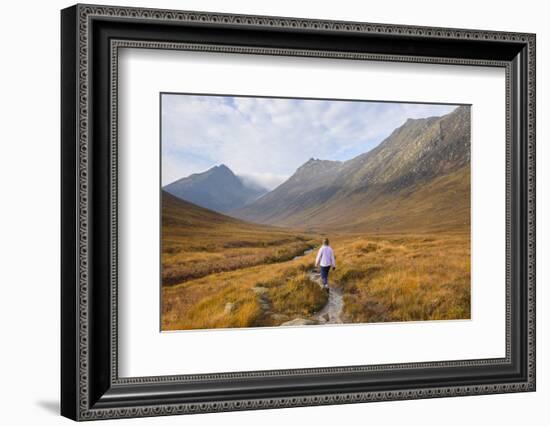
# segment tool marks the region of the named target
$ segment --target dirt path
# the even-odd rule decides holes
[[[342,319],[343,299],[343,294],[341,289],[331,287],[329,281],[329,296],[326,304],[316,316],[315,319],[321,324],[339,324],[343,323]],[[309,274],[309,279],[318,284],[321,288],[323,287],[320,274],[319,272],[312,270]]]

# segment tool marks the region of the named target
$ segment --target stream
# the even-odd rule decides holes
[[[329,289],[328,300],[324,307],[315,315],[315,320],[320,324],[339,324],[343,323],[342,319],[343,301],[343,294],[342,290],[331,286],[330,277],[329,273]],[[311,281],[323,288],[320,271],[314,269],[309,272],[308,276]],[[293,260],[298,259],[311,253],[314,249],[306,249],[303,254],[295,257]]]
[[[330,275],[329,276],[329,291],[328,300],[324,307],[320,310],[316,316],[316,320],[321,324],[339,324],[343,323],[341,316],[343,308],[343,294],[342,290],[331,286]],[[322,288],[322,284],[320,272],[313,270],[309,273],[310,280],[318,284]]]

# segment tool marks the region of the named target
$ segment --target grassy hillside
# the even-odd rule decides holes
[[[300,224],[314,230],[332,232],[370,232],[397,233],[410,232],[414,233],[444,231],[469,231],[470,221],[470,167],[465,167],[457,171],[408,188],[393,192],[382,190],[365,195],[361,193],[352,194],[347,197],[335,199],[319,207],[308,210],[282,221],[281,225],[292,227]]]
[[[413,233],[422,232],[436,232],[464,231],[469,232],[470,228],[470,212],[471,204],[470,181],[470,170],[469,166],[452,173],[395,193],[383,194],[373,198],[360,212],[358,217],[354,220],[350,217],[349,225],[341,228],[357,228],[364,232],[396,232],[401,233],[408,231]]]
[[[163,192],[162,197],[162,279],[163,285],[172,285],[218,272],[233,270],[260,264],[275,263],[291,259],[316,243],[315,236],[268,226],[250,224],[194,205]]]

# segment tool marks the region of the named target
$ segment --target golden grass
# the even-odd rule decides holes
[[[173,330],[267,326],[273,326],[298,317],[309,318],[325,305],[328,295],[315,283],[311,282],[306,275],[307,266],[312,262],[312,253],[305,258],[298,259],[281,264],[261,265],[233,271],[219,273],[173,286],[165,286],[162,290],[162,330]]]
[[[251,224],[207,210],[175,198],[167,194],[163,194],[162,233],[162,286],[171,285],[221,272],[241,269],[255,265],[276,263],[291,260],[313,246],[318,238],[310,235],[281,228]]]
[[[367,322],[466,319],[470,318],[470,239],[468,233],[451,234],[413,235],[377,237],[359,236],[353,241],[348,240],[334,247],[340,258],[339,266],[332,279],[344,290],[344,316],[346,322],[358,323]]]
[[[327,294],[308,277],[316,257],[314,252],[297,259],[293,258],[319,242],[320,235],[279,228],[249,224],[167,197],[163,202],[162,301],[161,329],[166,330],[276,326],[296,318],[313,319],[327,302]],[[465,319],[470,318],[470,236],[467,232],[417,234],[405,233],[398,234],[343,234],[329,235],[336,255],[337,268],[330,276],[331,285],[341,287],[344,296],[343,321],[349,323]]]
[[[330,274],[331,285],[342,288],[344,296],[343,320],[347,323],[465,319],[470,318],[470,259],[469,238],[467,234],[435,234],[431,235],[375,236],[351,235],[336,236],[332,243],[337,259],[337,269]],[[315,252],[301,258],[277,264],[261,265],[228,272],[216,273],[202,278],[163,288],[162,330],[238,327],[275,326],[296,318],[313,319],[327,301],[327,296],[307,275],[313,267]]]

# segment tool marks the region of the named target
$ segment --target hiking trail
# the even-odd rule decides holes
[[[343,298],[343,293],[341,289],[331,286],[329,281],[329,290],[327,302],[320,311],[315,314],[312,319],[301,318],[299,317],[289,321],[284,322],[279,326],[289,326],[312,325],[317,324],[321,325],[330,324],[342,324]],[[308,272],[308,277],[311,282],[318,285],[323,289],[323,287],[320,272],[314,269],[313,269]],[[295,260],[304,257],[313,251],[312,248],[304,251],[302,255],[295,256],[292,260]]]
[[[342,290],[331,286],[329,280],[329,291],[328,300],[324,307],[316,314],[315,319],[321,324],[342,324],[343,322],[342,318],[343,302],[343,294]],[[323,288],[320,272],[313,270],[309,274],[309,279]]]

